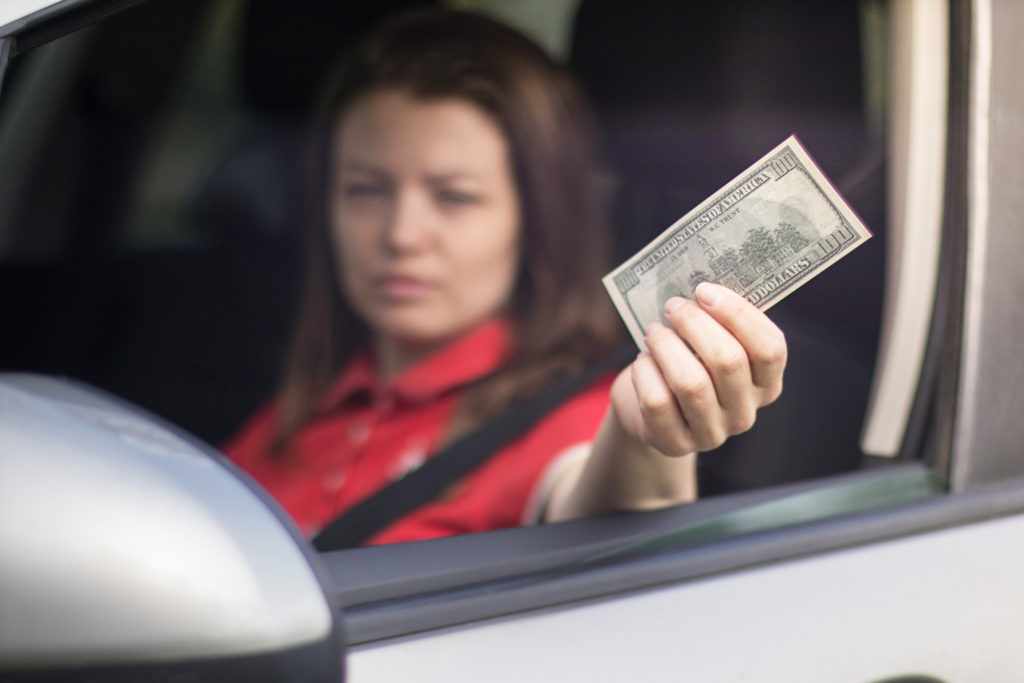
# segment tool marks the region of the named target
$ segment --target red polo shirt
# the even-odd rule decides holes
[[[285,456],[272,459],[264,454],[276,422],[276,402],[261,410],[223,450],[258,481],[281,503],[307,535],[311,535],[359,501],[412,470],[436,452],[466,384],[498,368],[506,352],[508,332],[504,323],[489,321],[445,349],[401,374],[390,384],[382,383],[375,375],[370,355],[358,356],[345,368],[326,395],[316,418],[301,431]],[[528,502],[536,495],[548,468],[563,454],[592,440],[607,408],[612,376],[607,376],[565,403],[437,499],[406,516],[370,538],[369,544],[401,542],[520,525],[528,514]]]

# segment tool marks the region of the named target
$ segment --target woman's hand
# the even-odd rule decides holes
[[[718,448],[728,437],[748,430],[754,423],[757,409],[774,401],[781,393],[787,349],[783,334],[760,310],[724,286],[704,282],[697,288],[696,301],[675,297],[665,303],[666,318],[671,327],[655,322],[646,330],[645,343],[649,349],[617,377],[611,391],[612,412],[625,433],[670,457]]]
[[[728,437],[750,429],[759,408],[775,400],[781,392],[787,350],[783,333],[761,312],[727,287],[705,283],[698,287],[696,302],[676,297],[666,302],[666,320],[672,325],[653,324],[644,338],[650,353],[643,353],[615,379],[611,392],[611,407],[594,441],[588,458],[573,468],[565,470],[553,488],[544,516],[549,522],[614,511],[654,509],[689,502],[696,498],[695,452],[719,447]]]

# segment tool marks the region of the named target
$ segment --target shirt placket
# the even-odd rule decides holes
[[[389,457],[385,472],[388,481],[393,482],[404,477],[408,473],[416,469],[425,462],[429,448],[429,439],[422,432],[424,425],[421,424],[399,437],[398,441],[401,445],[396,444]],[[400,408],[400,402],[393,390],[378,396],[375,402],[376,411],[382,420],[391,419],[397,419]]]
[[[338,514],[345,505],[345,487],[354,475],[360,461],[366,456],[374,432],[386,417],[386,411],[380,401],[374,400],[369,407],[357,412],[344,426],[339,436],[343,442],[325,469],[323,481],[324,492],[332,501]]]

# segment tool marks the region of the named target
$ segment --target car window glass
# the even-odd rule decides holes
[[[315,80],[332,44],[317,34],[275,40],[273,19],[255,20],[248,3],[153,0],[16,58],[0,101],[0,160],[12,180],[0,186],[0,273],[4,291],[35,292],[34,303],[0,293],[1,313],[20,334],[0,345],[4,367],[65,374],[84,379],[141,404],[213,443],[220,443],[272,393],[292,310],[298,258],[302,124],[312,96],[287,92],[293,81]],[[520,26],[557,26],[535,36],[574,70],[598,109],[615,190],[609,197],[616,221],[619,257],[626,256],[766,150],[748,123],[803,125],[815,153],[878,237],[774,311],[793,349],[786,401],[769,409],[756,429],[703,459],[701,485],[707,495],[746,490],[857,470],[864,460],[857,443],[876,353],[885,253],[884,149],[886,2],[873,0],[828,16],[838,36],[854,45],[848,65],[859,79],[841,92],[800,53],[806,88],[820,87],[828,102],[804,101],[792,112],[777,110],[771,93],[730,92],[752,49],[783,60],[773,45],[756,43],[758,26],[737,24],[730,43],[687,43],[679,34],[710,40],[715,15],[688,9],[703,24],[687,27],[677,2],[642,2],[625,15],[590,0],[523,4],[467,1],[452,4],[485,10]],[[314,22],[351,39],[357,9],[333,9]],[[778,16],[802,27],[804,11],[778,9]]]

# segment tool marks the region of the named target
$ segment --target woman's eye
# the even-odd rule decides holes
[[[383,196],[386,192],[387,188],[382,185],[373,183],[347,183],[342,186],[342,192],[346,197],[355,199],[366,198],[374,198]]]
[[[471,205],[478,202],[478,197],[473,194],[456,190],[442,190],[438,192],[438,197],[441,203],[448,205],[457,206]]]

